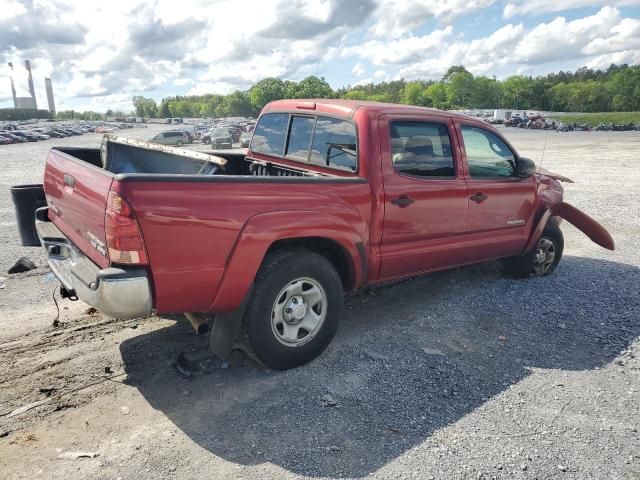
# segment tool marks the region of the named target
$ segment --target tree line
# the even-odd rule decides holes
[[[536,77],[520,75],[511,76],[502,81],[486,76],[475,76],[462,66],[452,66],[440,81],[424,80],[407,81],[397,80],[359,85],[333,90],[323,77],[310,76],[299,82],[270,78],[262,79],[246,91],[236,91],[228,95],[209,94],[205,95],[179,96],[164,98],[158,105],[153,99],[140,96],[132,97],[136,116],[155,118],[182,117],[205,117],[256,116],[267,103],[273,100],[289,98],[337,98],[409,104],[443,109],[502,108],[554,111],[589,112],[631,111],[640,110],[640,65],[612,65],[605,70],[583,67],[573,72],[560,72]]]
[[[573,72],[561,72],[536,77],[519,75],[511,76],[501,81],[493,77],[475,76],[462,66],[451,66],[440,81],[426,80],[405,81],[399,80],[370,83],[333,90],[323,77],[310,76],[299,82],[270,78],[262,79],[246,91],[236,91],[227,95],[214,94],[166,97],[157,103],[154,99],[135,95],[132,100],[135,113],[107,111],[107,116],[123,117],[132,115],[148,118],[256,116],[269,101],[287,98],[338,98],[399,103],[447,109],[481,109],[502,108],[551,111],[594,112],[640,111],[640,65],[612,65],[605,70],[583,67]],[[0,111],[0,120],[16,120],[30,118],[49,118],[46,111],[39,112],[4,109]],[[56,119],[76,119],[97,120],[105,118],[103,114],[88,111],[84,112],[65,111],[56,113]]]

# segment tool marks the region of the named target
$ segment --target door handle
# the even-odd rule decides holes
[[[392,199],[391,202],[392,204],[397,205],[401,208],[404,208],[408,206],[413,203],[414,203],[414,199],[407,195],[400,195],[402,196]]]
[[[75,179],[72,175],[64,173],[64,179],[63,177],[64,184],[71,188],[73,188],[75,185]]]
[[[483,194],[482,192],[477,192],[476,194],[470,197],[470,199],[478,203],[480,203],[489,198],[488,197],[488,196]]]

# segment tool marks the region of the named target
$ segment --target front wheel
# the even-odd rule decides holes
[[[177,146],[179,147],[183,146],[183,142],[182,140],[178,140],[176,143]]]
[[[271,253],[266,258],[256,277],[253,291],[243,321],[244,339],[259,361],[272,368],[281,370],[297,367],[314,359],[325,349],[332,339],[338,327],[343,301],[342,282],[334,266],[322,255],[306,250],[296,249]]]
[[[562,232],[556,223],[551,219],[545,227],[540,238],[535,246],[528,252],[522,255],[507,258],[503,260],[504,268],[506,274],[515,278],[521,278],[538,277],[550,275],[554,271],[562,256],[564,245],[564,240]]]

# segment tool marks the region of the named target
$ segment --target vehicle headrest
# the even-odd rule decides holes
[[[404,149],[407,151],[416,155],[433,155],[433,146],[432,142],[430,138],[426,136],[412,136],[407,139],[405,145]]]

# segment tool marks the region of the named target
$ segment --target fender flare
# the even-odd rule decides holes
[[[600,224],[595,220],[577,208],[565,202],[561,202],[550,206],[545,210],[532,233],[522,253],[523,254],[531,250],[538,241],[548,221],[551,216],[557,216],[562,218],[573,225],[580,230],[595,243],[600,246],[611,251],[615,250],[615,244],[614,240],[608,231]]]
[[[350,267],[353,277],[354,286],[361,285],[364,281],[366,260],[364,256],[366,251],[363,247],[363,240],[353,226],[335,215],[314,211],[281,211],[259,214],[251,217],[244,225],[226,262],[224,275],[209,311],[222,312],[232,311],[241,303],[254,279],[269,249],[275,242],[308,238],[321,238],[333,241],[343,249],[350,261]]]

